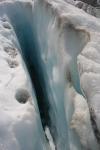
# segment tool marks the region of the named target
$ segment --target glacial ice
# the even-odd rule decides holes
[[[33,0],[35,1],[27,0],[9,0],[0,2],[0,115],[1,113],[0,122],[0,150],[100,150],[100,114],[99,110],[100,84],[100,52],[99,54],[100,44],[100,21],[99,19],[88,14],[72,5],[73,1],[69,5],[69,2],[62,0]]]

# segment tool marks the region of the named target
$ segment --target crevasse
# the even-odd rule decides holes
[[[48,149],[52,149],[52,146],[50,144],[50,139],[46,133],[47,129],[49,129],[52,141],[55,150],[86,150],[84,149],[98,150],[99,148],[97,139],[94,132],[90,117],[92,112],[89,112],[89,108],[93,103],[88,98],[89,96],[86,91],[87,87],[85,81],[83,72],[85,70],[87,74],[89,68],[87,68],[87,64],[84,63],[85,59],[80,57],[84,57],[91,42],[91,31],[96,30],[100,23],[95,24],[91,27],[89,33],[88,30],[90,24],[88,20],[88,15],[74,7],[68,4],[67,7],[65,2],[44,0],[31,2],[18,2],[20,1],[6,3],[6,2],[1,5],[1,14],[6,13],[8,19],[12,26],[19,44],[20,48],[20,53],[23,61],[25,65],[25,70],[27,74],[29,81],[32,86],[33,98],[33,102],[35,105],[38,113],[40,114],[39,121],[41,129],[41,133],[37,132],[36,134],[40,134],[41,144],[36,144],[33,148],[37,150]],[[85,19],[88,24],[87,26],[82,19]],[[81,15],[77,16],[80,11]],[[70,14],[73,13],[73,15]]]

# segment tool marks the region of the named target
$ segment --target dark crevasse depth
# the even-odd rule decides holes
[[[20,13],[19,9],[16,9],[16,10],[12,7],[11,6],[11,11],[8,12],[9,16],[10,16],[10,20],[12,24],[17,37],[21,48],[21,53],[31,79],[33,87],[35,91],[36,96],[39,110],[42,124],[43,128],[44,128],[50,124],[49,109],[50,104],[49,106],[48,98],[46,90],[45,78],[44,73],[44,69],[43,69],[41,61],[42,61],[39,52],[39,48],[38,43],[36,39],[36,35],[34,30],[33,32],[32,24],[27,16],[24,11],[21,11]],[[10,13],[14,12],[13,15]],[[19,5],[18,6],[19,8]]]

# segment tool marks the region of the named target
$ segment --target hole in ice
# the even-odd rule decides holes
[[[30,96],[29,92],[25,89],[19,88],[21,89],[17,89],[15,96],[16,100],[20,103],[24,104],[29,100]]]

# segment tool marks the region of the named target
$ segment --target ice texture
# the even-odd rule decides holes
[[[99,110],[100,104],[99,105],[100,89],[100,51],[99,53],[100,45],[100,20],[88,14],[72,5],[68,2],[63,0],[42,0],[26,1],[16,0],[14,1],[10,0],[0,2],[0,115],[1,113],[0,122],[0,150],[100,150],[100,114]]]

